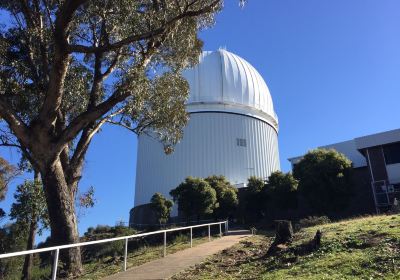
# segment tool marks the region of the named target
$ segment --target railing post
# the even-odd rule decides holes
[[[56,280],[57,274],[58,259],[59,257],[59,251],[58,247],[55,251],[55,253],[53,263],[52,280]]]
[[[191,249],[193,245],[192,239],[193,231],[192,229],[193,229],[191,226],[190,231],[190,245]]]
[[[166,251],[167,239],[167,235],[166,237],[167,232],[165,230],[164,233],[164,249],[163,254],[164,258],[166,255]]]
[[[220,222],[219,225],[220,237],[222,237],[222,227]]]
[[[210,225],[208,225],[208,236],[210,242],[211,240],[211,236]]]
[[[128,238],[126,238],[125,241],[124,256],[124,271],[128,270],[127,269],[127,259],[128,243]]]

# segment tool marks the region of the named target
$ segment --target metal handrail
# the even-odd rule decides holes
[[[9,253],[4,254],[0,254],[0,259],[20,256],[37,253],[53,251],[55,252],[53,262],[52,280],[56,279],[58,260],[60,250],[91,245],[117,241],[121,240],[125,240],[124,261],[124,272],[127,268],[127,253],[128,243],[129,239],[164,233],[164,251],[163,256],[166,257],[166,236],[167,232],[179,231],[187,229],[190,229],[190,244],[192,248],[193,228],[196,228],[208,226],[208,233],[209,241],[211,240],[210,229],[211,225],[219,225],[220,236],[222,236],[222,230],[221,225],[224,224],[224,229],[226,233],[228,230],[228,221],[223,221],[219,222],[184,227],[161,230],[150,232],[132,235],[105,239],[64,245],[50,247]]]

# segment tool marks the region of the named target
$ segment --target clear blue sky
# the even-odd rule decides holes
[[[250,0],[244,10],[238,7],[238,0],[226,0],[226,7],[218,17],[216,27],[202,32],[201,36],[205,43],[204,50],[213,50],[224,47],[249,61],[264,77],[270,89],[280,122],[279,144],[282,170],[289,171],[288,157],[297,156],[314,147],[351,139],[355,137],[392,129],[400,128],[400,0]],[[116,127],[106,127],[94,140],[87,157],[84,173],[80,186],[83,191],[93,184],[96,190],[97,205],[79,220],[81,235],[87,227],[102,224],[114,225],[117,220],[128,221],[129,211],[133,205],[135,177],[137,141],[135,135]],[[0,150],[1,155],[14,161],[18,158],[16,153],[4,148]],[[2,207],[9,209],[15,187],[12,186]]]

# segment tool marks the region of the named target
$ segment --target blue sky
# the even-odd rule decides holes
[[[290,168],[287,158],[299,155],[312,148],[400,127],[400,0],[250,0],[244,10],[239,8],[237,0],[226,0],[225,9],[217,18],[216,26],[201,33],[205,50],[213,50],[223,47],[249,61],[264,77],[271,92],[280,123],[279,143],[282,169],[287,172]],[[116,127],[105,127],[101,133],[95,137],[87,157],[83,178],[80,185],[82,191],[93,185],[96,190],[97,205],[81,217],[79,226],[81,235],[87,227],[102,224],[114,225],[119,220],[127,222],[130,209],[133,205],[134,197],[137,139],[135,135]],[[21,182],[21,177],[11,187],[6,199],[0,206],[8,210],[12,202],[12,195],[16,184]],[[9,149],[1,148],[0,155],[15,162],[19,154]]]

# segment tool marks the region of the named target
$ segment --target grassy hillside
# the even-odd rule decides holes
[[[174,279],[291,279],[400,279],[400,216],[395,214],[390,216],[377,216],[354,219],[350,220],[302,229],[296,233],[293,243],[277,256],[265,256],[273,237],[266,235],[260,235],[254,236],[229,249],[224,251],[192,269],[177,275]],[[318,229],[323,231],[322,245],[319,250],[298,256],[293,253],[293,249],[311,240]]]

